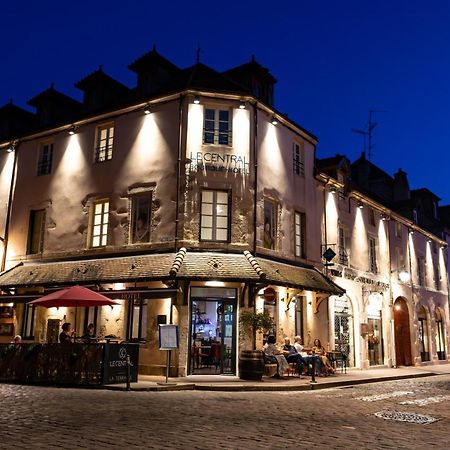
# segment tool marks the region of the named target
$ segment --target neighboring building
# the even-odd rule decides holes
[[[342,155],[317,161],[318,177],[324,191],[324,241],[337,255],[328,273],[347,292],[341,297],[331,297],[329,304],[331,321],[330,336],[334,336],[334,343],[350,350],[350,362],[361,368],[379,365],[409,365],[449,360],[449,319],[447,265],[447,245],[443,232],[443,226],[438,216],[438,197],[426,189],[410,191],[406,174],[401,170],[392,178],[362,156],[352,164]]]
[[[321,267],[320,217],[316,214],[317,192],[314,171],[316,137],[273,109],[274,77],[254,60],[221,74],[200,63],[182,70],[152,50],[129,66],[137,75],[137,87],[130,89],[98,70],[75,85],[84,91],[82,104],[57,91],[53,86],[29,101],[37,110],[26,130],[5,129],[0,146],[0,199],[7,205],[5,217],[3,267],[7,269],[0,277],[1,305],[14,307],[12,315],[2,321],[9,326],[2,339],[7,342],[16,331],[27,341],[47,341],[49,320],[70,321],[80,336],[88,323],[93,322],[99,335],[140,342],[140,373],[163,373],[166,355],[158,351],[157,324],[177,323],[180,331],[180,348],[172,361],[175,373],[237,373],[237,351],[251,346],[248,334],[237,325],[241,309],[266,310],[273,316],[278,339],[301,332],[309,343],[316,337],[328,341],[327,312],[317,306],[331,294],[339,295],[344,291],[313,267]],[[33,308],[28,301],[50,291],[72,284],[84,284],[120,301],[118,306],[77,310]],[[6,152],[13,143],[14,151]]]

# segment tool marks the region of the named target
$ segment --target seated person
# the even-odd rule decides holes
[[[271,335],[267,338],[267,343],[264,345],[263,350],[268,356],[273,356],[277,360],[278,366],[278,370],[277,377],[283,377],[283,374],[289,369],[289,365],[283,353],[279,350],[275,344],[276,342],[275,336]]]
[[[319,357],[323,364],[326,373],[335,373],[335,371],[330,362],[327,356],[327,353],[325,349],[322,345],[320,340],[319,339],[315,339],[314,341],[314,345],[312,349],[312,352]]]
[[[303,359],[307,365],[306,367],[313,364],[313,359],[315,364],[315,375],[319,375],[322,371],[324,365],[319,357],[319,356],[309,354],[307,353],[311,353],[311,350],[304,347],[301,336],[295,336],[295,340],[294,347],[299,354],[303,357]]]
[[[83,340],[88,343],[97,339],[95,333],[95,327],[93,323],[89,323],[87,327],[86,332],[82,337]]]
[[[20,335],[16,335],[11,342],[13,344],[20,344],[22,343],[22,339]]]
[[[59,342],[62,343],[72,343],[73,341],[73,337],[74,333],[72,329],[71,328],[71,324],[66,322],[62,326],[62,331],[59,336]]]
[[[296,364],[299,375],[301,375],[303,371],[303,368],[307,368],[308,365],[300,353],[298,353],[296,349],[290,342],[290,338],[285,338],[285,343],[282,349],[284,355],[288,363],[292,363]]]

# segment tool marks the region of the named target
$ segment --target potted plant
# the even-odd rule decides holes
[[[273,327],[273,321],[271,316],[266,312],[262,312],[258,313],[254,311],[241,312],[239,320],[244,330],[245,329],[251,333],[253,350],[241,350],[239,357],[239,374],[241,379],[256,380],[261,380],[264,369],[264,361],[262,351],[256,351],[256,336],[258,332],[265,332],[270,331]]]

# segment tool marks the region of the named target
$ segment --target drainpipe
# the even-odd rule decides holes
[[[321,249],[321,254],[322,252],[322,248],[323,248],[325,252],[328,246],[327,239],[327,221],[326,200],[326,187],[329,181],[329,179],[328,178],[324,185],[323,194],[323,202],[324,222],[324,245]],[[328,276],[328,265],[325,265],[325,276],[329,277]],[[320,256],[322,260],[322,253]]]
[[[177,167],[176,190],[176,210],[175,225],[174,248],[174,252],[177,253],[178,251],[178,244],[179,236],[178,238],[179,226],[179,210],[180,194],[181,174],[182,152],[182,125],[183,113],[182,108],[183,106],[182,102],[183,98],[180,94],[179,101],[179,107],[178,118],[179,122],[178,145],[178,154]]]
[[[395,344],[395,333],[394,310],[394,303],[392,283],[392,264],[391,243],[390,220],[386,220],[385,222],[387,226],[387,237],[388,247],[389,269],[389,284],[390,306],[390,312],[391,316],[390,318],[391,346],[391,355],[392,367],[396,368],[397,366]]]
[[[254,216],[253,218],[254,224],[253,253],[256,257],[256,247],[257,241],[256,237],[257,233],[257,189],[258,185],[257,182],[258,166],[257,143],[257,132],[258,126],[257,119],[258,121],[257,112],[257,102],[253,103],[254,117],[254,122],[253,145],[254,169]]]
[[[413,274],[412,271],[412,261],[411,254],[410,241],[411,237],[408,228],[407,233],[407,245],[408,255],[409,269],[410,277],[411,299],[411,305],[415,305],[414,298]],[[413,357],[412,353],[411,355],[411,359],[416,358],[417,358],[417,348],[415,345],[414,347],[416,355]],[[414,333],[413,338],[416,342],[417,337],[417,333]],[[414,320],[415,311],[415,307],[413,310],[412,320]],[[416,365],[415,362],[411,361],[411,363],[414,367]]]
[[[8,200],[6,217],[5,226],[5,233],[2,239],[3,243],[3,252],[0,269],[0,273],[5,270],[6,262],[6,257],[8,244],[10,223],[12,206],[13,195],[14,187],[15,187],[16,171],[18,152],[19,145],[17,144],[14,149],[14,158],[9,193]]]

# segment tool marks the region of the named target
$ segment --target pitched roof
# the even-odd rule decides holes
[[[84,91],[86,90],[95,89],[99,87],[106,87],[119,93],[125,93],[131,90],[122,83],[103,72],[102,68],[100,68],[85,77],[76,83],[74,86]]]

